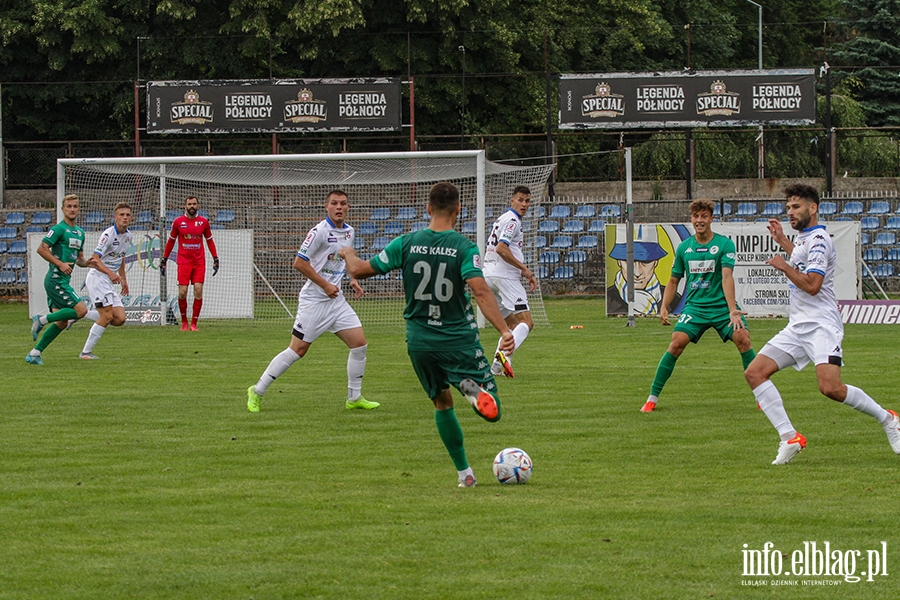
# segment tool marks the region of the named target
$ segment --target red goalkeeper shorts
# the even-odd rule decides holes
[[[178,263],[178,286],[187,286],[193,283],[204,283],[205,279],[205,272],[206,268],[205,261],[200,262]]]

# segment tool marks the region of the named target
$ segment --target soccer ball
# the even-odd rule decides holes
[[[501,484],[524,484],[531,478],[533,464],[530,457],[524,450],[517,448],[506,448],[498,453],[493,462],[493,473]]]

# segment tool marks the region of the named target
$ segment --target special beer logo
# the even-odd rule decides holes
[[[296,101],[289,101],[285,103],[284,110],[284,120],[293,123],[316,123],[327,120],[327,106],[325,100],[314,100],[312,91],[307,88],[299,90]]]
[[[185,93],[183,102],[176,102],[172,104],[170,112],[171,122],[181,125],[190,124],[203,124],[213,122],[213,108],[211,102],[200,101],[199,93],[193,90],[190,90]]]
[[[697,100],[697,113],[707,116],[729,116],[740,113],[741,107],[740,94],[733,92],[728,92],[725,83],[720,80],[716,80],[711,84],[709,93],[703,93],[698,95]]]
[[[624,96],[619,94],[612,93],[609,84],[602,82],[595,87],[595,94],[582,97],[582,116],[593,118],[603,117],[612,118],[623,116],[625,112]]]

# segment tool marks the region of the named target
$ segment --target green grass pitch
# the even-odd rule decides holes
[[[291,323],[202,321],[196,334],[169,328],[110,328],[96,349],[101,361],[77,360],[89,326],[80,322],[45,351],[43,368],[24,363],[31,345],[27,308],[20,304],[0,305],[2,411],[0,432],[0,599],[423,599],[900,598],[900,456],[892,454],[881,427],[870,418],[820,396],[812,369],[775,375],[793,423],[809,440],[808,448],[785,467],[771,466],[779,440],[743,380],[738,352],[711,333],[683,354],[654,414],[639,413],[672,330],[646,318],[626,329],[624,320],[604,318],[602,300],[550,300],[546,308],[554,327],[535,330],[515,358],[516,379],[499,381],[505,415],[497,425],[481,421],[461,399],[456,405],[479,487],[458,490],[455,470],[436,433],[432,411],[408,363],[402,328],[367,330],[369,346],[364,395],[383,404],[373,412],[346,411],[346,349],[334,336],[326,335],[267,392],[259,415],[246,411],[246,390],[289,341]],[[897,327],[856,325],[846,327],[844,380],[863,388],[887,408],[900,409]],[[858,550],[857,575],[866,569],[867,551],[886,549],[887,574],[853,584],[842,577],[745,576],[745,550],[761,550],[771,541],[789,572],[793,554],[810,541],[840,551],[845,563]],[[525,486],[500,486],[489,471],[494,454],[508,445],[524,448],[535,461],[534,476]],[[750,321],[756,350],[785,324],[783,319]],[[494,348],[495,334],[487,329],[485,347]]]

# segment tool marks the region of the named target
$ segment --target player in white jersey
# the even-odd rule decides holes
[[[788,264],[779,254],[766,262],[783,273],[790,280],[790,317],[787,326],[766,344],[746,370],[745,375],[759,405],[782,438],[773,464],[785,464],[806,446],[806,438],[795,430],[787,415],[779,392],[770,379],[774,373],[789,366],[801,371],[811,361],[815,366],[819,389],[822,394],[872,417],[882,424],[894,453],[900,454],[900,421],[896,412],[884,409],[861,389],[841,382],[843,326],[834,291],[835,248],[831,237],[817,219],[819,197],[815,188],[804,184],[793,184],[786,189],[786,205],[791,226],[800,233],[794,243],[783,232],[782,224],[776,219],[769,220],[768,228],[772,237],[791,258]]]
[[[127,296],[129,292],[124,261],[125,256],[132,245],[132,234],[128,229],[132,216],[132,208],[128,203],[120,202],[114,207],[114,225],[103,231],[94,253],[94,267],[86,274],[85,282],[89,295],[99,316],[91,328],[79,358],[90,360],[99,358],[93,354],[93,349],[109,325],[120,326],[124,324],[126,316],[122,301],[114,286],[121,283],[121,293]]]
[[[526,280],[532,292],[537,288],[537,281],[534,275],[524,263],[522,221],[530,206],[531,196],[529,187],[519,185],[514,188],[509,209],[497,218],[488,237],[484,260],[484,278],[495,296],[503,317],[514,336],[515,348],[508,354],[502,353],[499,341],[491,369],[495,377],[502,374],[511,379],[514,375],[511,364],[511,356],[523,343],[534,326],[522,277]]]
[[[337,254],[340,249],[353,244],[354,229],[344,221],[350,206],[346,192],[334,189],[326,197],[326,218],[309,231],[294,260],[293,267],[308,279],[299,294],[297,312],[289,347],[274,357],[256,384],[248,389],[248,411],[259,412],[261,398],[271,383],[305,355],[313,341],[325,332],[332,332],[350,348],[347,364],[348,394],[345,408],[370,410],[378,407],[379,403],[366,400],[361,394],[361,385],[365,370],[367,344],[360,320],[342,294],[341,285],[345,270],[344,260]],[[350,284],[359,299],[363,291],[356,278],[350,278]]]

